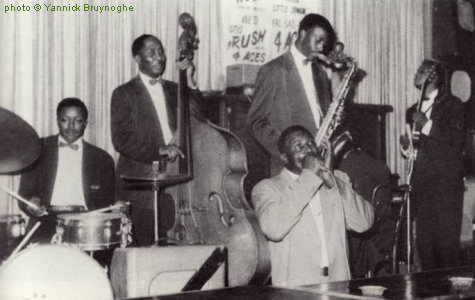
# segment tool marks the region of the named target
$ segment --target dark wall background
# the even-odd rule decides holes
[[[446,61],[451,66],[452,70],[465,70],[471,78],[472,82],[472,94],[470,99],[465,103],[466,109],[466,119],[469,129],[475,129],[475,101],[474,97],[475,77],[475,33],[471,31],[462,28],[459,24],[459,19],[456,0],[435,0],[433,11],[433,43],[432,48],[434,58]],[[475,0],[464,0],[472,5],[472,13],[475,14]]]

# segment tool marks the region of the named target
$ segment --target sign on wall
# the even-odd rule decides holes
[[[303,16],[310,12],[315,12],[311,0],[228,0],[223,2],[221,6],[222,26],[224,40],[223,44],[224,50],[224,65],[227,66],[237,64],[253,64],[260,65],[274,58],[289,49],[296,36],[299,23]]]

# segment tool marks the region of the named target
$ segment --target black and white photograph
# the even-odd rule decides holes
[[[0,300],[48,299],[97,300],[128,299],[194,300],[203,299],[475,299],[475,0],[0,0]]]

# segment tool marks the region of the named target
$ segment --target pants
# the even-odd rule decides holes
[[[460,238],[463,209],[463,187],[462,178],[458,179],[439,175],[438,178],[431,177],[419,178],[413,186],[413,191],[412,198],[415,203],[416,215],[416,245],[421,264],[422,270],[436,269],[457,266],[459,263],[458,259],[460,244]]]

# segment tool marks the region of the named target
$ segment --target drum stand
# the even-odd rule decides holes
[[[406,249],[407,261],[407,272],[411,274],[411,264],[412,242],[412,238],[413,236],[412,231],[411,216],[412,218],[411,209],[411,198],[412,184],[411,184],[414,172],[416,165],[418,153],[418,149],[414,145],[412,142],[412,132],[410,127],[405,129],[409,137],[410,143],[408,155],[409,163],[406,179],[406,184],[407,188],[404,192],[404,196],[403,199],[405,203],[406,207],[406,239],[407,243]],[[414,262],[415,264],[415,257]]]
[[[411,191],[410,179],[409,177],[407,185],[408,187],[405,192],[404,196],[406,208],[406,242],[407,240],[406,248],[406,252],[407,260],[406,258],[407,268],[407,272],[411,274],[411,264],[412,242],[412,234],[411,213],[411,199],[410,195]]]
[[[152,185],[152,189],[154,200],[154,240],[155,246],[159,246],[159,222],[158,220],[160,207],[159,206],[159,201],[158,197],[159,197],[160,188],[159,183],[158,185],[155,181]]]
[[[153,161],[151,172],[144,174],[131,174],[121,175],[121,178],[134,186],[140,187],[151,188],[153,194],[154,216],[154,242],[155,246],[159,246],[159,214],[160,210],[159,195],[162,188],[172,186],[186,181],[190,179],[190,175],[179,174],[172,174],[166,173],[166,160]]]

